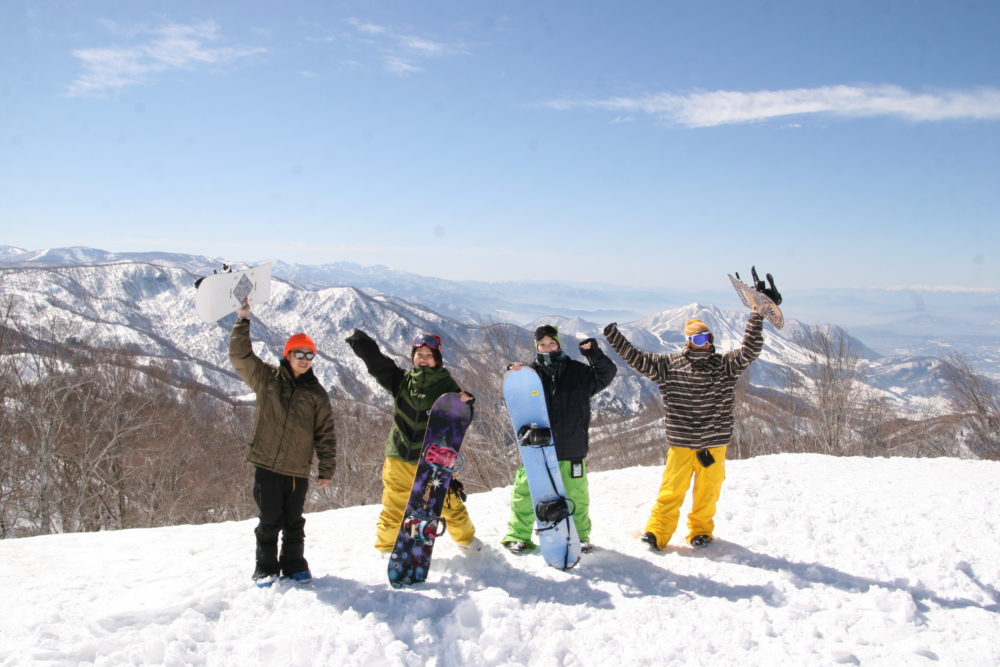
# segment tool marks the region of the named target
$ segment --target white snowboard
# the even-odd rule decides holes
[[[197,313],[202,320],[212,324],[230,313],[237,311],[242,305],[245,298],[251,305],[263,304],[269,299],[272,263],[267,264],[241,271],[213,274],[202,279],[198,285],[195,304]]]

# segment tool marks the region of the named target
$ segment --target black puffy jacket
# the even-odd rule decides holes
[[[590,365],[566,357],[552,369],[543,367],[538,361],[530,364],[539,374],[545,391],[549,416],[557,453],[558,460],[582,460],[587,456],[589,448],[589,428],[591,416],[590,398],[610,385],[617,372],[617,365],[601,351],[595,339],[588,339],[580,344],[592,342],[590,349],[580,351]]]

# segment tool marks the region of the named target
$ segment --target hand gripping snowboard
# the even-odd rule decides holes
[[[195,283],[197,289],[195,305],[197,313],[202,320],[208,323],[213,323],[225,316],[238,310],[242,306],[245,298],[251,305],[264,303],[269,299],[272,263],[267,263],[260,266],[241,271],[217,273],[200,279]]]
[[[447,491],[453,474],[461,470],[464,462],[458,451],[465,433],[471,422],[473,414],[471,406],[461,401],[459,393],[446,393],[436,400],[430,411],[421,458],[418,463],[412,490],[388,565],[388,579],[393,588],[400,588],[425,581],[429,570],[434,542],[446,529],[445,519],[441,515]]]
[[[578,533],[572,516],[574,509],[566,494],[552,438],[543,386],[539,377],[533,369],[525,367],[519,370],[506,372],[503,383],[504,396],[514,430],[527,479],[530,495],[535,508],[536,526],[542,555],[547,564],[561,570],[569,570],[579,561],[581,550]]]
[[[774,284],[772,274],[765,274],[770,284],[770,288],[766,287],[764,281],[759,280],[754,266],[751,270],[753,276],[754,288],[740,280],[739,274],[728,276],[745,307],[752,308],[756,305],[775,328],[780,330],[784,324],[783,314],[779,307],[782,299]]]

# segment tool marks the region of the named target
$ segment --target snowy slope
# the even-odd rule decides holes
[[[594,542],[600,547],[567,574],[546,567],[538,555],[513,556],[497,546],[506,522],[509,488],[470,496],[469,509],[487,547],[479,554],[465,556],[445,537],[439,542],[428,584],[396,592],[386,584],[385,563],[371,547],[378,508],[367,505],[308,516],[307,551],[316,579],[308,588],[282,584],[268,591],[252,588],[253,522],[27,538],[0,542],[0,587],[5,593],[0,625],[0,664],[335,665],[673,665],[696,664],[727,665],[1000,665],[1000,553],[995,543],[1000,525],[1000,463],[946,459],[859,459],[801,455],[779,455],[730,462],[717,518],[717,543],[701,552],[682,546],[679,534],[665,553],[650,553],[634,536],[645,520],[659,480],[659,468],[635,468],[592,475]]]

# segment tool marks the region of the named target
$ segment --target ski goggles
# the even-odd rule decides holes
[[[708,343],[710,344],[714,342],[714,336],[710,333],[700,333],[692,335],[686,336],[687,341],[696,346],[700,346]]]
[[[441,345],[441,339],[439,336],[431,334],[422,334],[415,337],[412,342],[412,347],[416,348],[417,347],[425,346],[432,349],[438,349]]]
[[[316,357],[315,353],[308,351],[294,350],[289,353],[292,357],[299,360],[304,359],[311,361]]]

